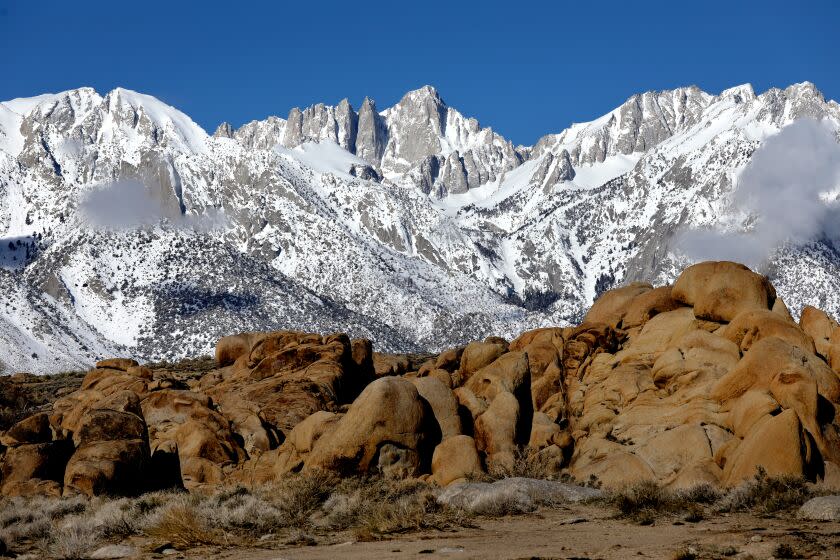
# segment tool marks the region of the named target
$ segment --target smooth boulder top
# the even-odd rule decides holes
[[[729,322],[742,312],[754,309],[772,309],[776,299],[775,289],[765,276],[755,273],[742,264],[725,261],[711,261],[693,265],[685,269],[676,280],[670,296],[680,302],[693,307],[696,317],[707,320]]]

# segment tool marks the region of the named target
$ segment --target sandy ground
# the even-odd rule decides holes
[[[725,515],[693,523],[683,522],[676,518],[663,518],[648,526],[641,526],[630,521],[615,518],[613,512],[594,506],[573,506],[566,508],[540,510],[533,514],[489,520],[478,520],[475,528],[398,535],[388,540],[358,543],[349,535],[336,535],[330,543],[292,547],[265,542],[274,549],[202,549],[180,554],[174,558],[216,558],[232,560],[355,560],[427,558],[476,559],[603,559],[658,558],[666,559],[713,558],[765,559],[772,558],[840,558],[840,523],[801,522],[792,515],[773,518],[761,518],[744,514]]]

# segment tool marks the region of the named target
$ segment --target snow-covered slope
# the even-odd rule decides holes
[[[0,103],[0,357],[9,369],[45,372],[83,366],[104,355],[127,354],[146,359],[175,358],[209,351],[217,337],[239,330],[292,327],[372,337],[380,349],[432,349],[492,334],[511,336],[526,328],[577,320],[599,292],[626,280],[669,281],[684,260],[673,248],[677,230],[736,220],[728,206],[739,175],[762,142],[801,116],[817,117],[840,131],[840,108],[807,83],[757,95],[746,85],[713,96],[694,87],[637,95],[600,118],[542,138],[534,147],[519,147],[450,107],[428,86],[407,94],[397,105],[381,111],[367,98],[357,110],[346,99],[334,107],[322,104],[233,128],[223,123],[211,137],[183,113],[151,97],[119,88],[102,96],[89,88]],[[840,313],[840,259],[830,241],[820,238],[803,246],[783,247],[766,267],[791,308],[813,303]],[[94,218],[107,213],[108,229]]]

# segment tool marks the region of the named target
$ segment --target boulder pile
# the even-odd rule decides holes
[[[797,324],[767,279],[734,262],[707,262],[688,267],[670,287],[635,283],[606,292],[593,305],[580,326],[534,329],[509,342],[495,336],[436,354],[403,356],[374,353],[370,341],[297,332],[243,333],[218,341],[215,369],[186,379],[124,359],[104,360],[88,373],[80,389],[55,401],[52,412],[28,417],[0,435],[0,494],[124,495],[173,486],[195,489],[220,484],[260,484],[302,471],[329,469],[343,474],[374,473],[392,477],[421,477],[442,486],[491,474],[500,475],[537,471],[613,488],[648,479],[676,489],[705,483],[733,487],[762,470],[771,475],[795,475],[834,486],[840,481],[840,327],[821,310],[806,306]]]

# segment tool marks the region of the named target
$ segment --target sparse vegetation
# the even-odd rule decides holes
[[[522,477],[549,480],[559,480],[570,481],[569,474],[561,475],[561,468],[564,458],[539,453],[538,451],[526,446],[517,449],[514,455],[514,462],[511,468],[501,468],[497,466],[490,469],[484,480],[497,480],[510,477]]]
[[[815,495],[815,491],[810,487],[805,479],[791,476],[769,477],[763,469],[759,467],[758,472],[752,480],[729,492],[719,503],[719,510],[724,511],[739,511],[762,515],[766,515],[799,507]]]
[[[142,531],[150,536],[156,537],[172,543],[175,548],[186,549],[201,545],[211,545],[224,544],[225,540],[221,532],[211,527],[210,520],[202,517],[196,507],[179,500],[163,509],[153,517]]]
[[[0,536],[14,552],[36,549],[51,557],[66,559],[83,558],[95,547],[108,542],[116,542],[133,535],[143,535],[170,543],[174,548],[187,549],[198,546],[232,546],[257,542],[267,536],[280,543],[313,544],[320,538],[347,530],[361,540],[377,539],[390,534],[423,529],[442,529],[470,525],[470,516],[459,510],[438,504],[432,486],[421,481],[402,481],[379,478],[338,478],[330,473],[315,472],[290,476],[277,483],[250,489],[239,487],[222,488],[209,494],[166,491],[146,494],[134,499],[34,498],[0,498]]]
[[[668,490],[651,481],[644,481],[621,490],[608,493],[600,500],[617,508],[621,516],[631,519],[640,524],[650,524],[663,515],[680,515],[685,522],[698,522],[708,517],[710,513],[745,512],[760,515],[767,515],[796,508],[814,496],[815,492],[805,479],[790,476],[770,477],[760,468],[755,478],[727,492],[722,491],[708,484],[701,485],[685,490]]]
[[[418,480],[395,480],[376,477],[340,478],[328,472],[316,472],[292,475],[279,482],[254,488],[226,487],[207,494],[170,491],[152,492],[136,498],[0,498],[0,538],[13,553],[36,551],[52,558],[71,559],[86,557],[95,547],[136,535],[151,537],[181,550],[201,546],[236,546],[274,543],[299,546],[315,544],[343,532],[360,541],[380,539],[396,533],[475,526],[474,516],[460,509],[438,504],[434,487]],[[665,515],[686,522],[697,522],[725,511],[767,514],[797,507],[813,494],[804,481],[787,477],[774,478],[760,472],[752,481],[725,493],[708,484],[672,492],[652,482],[641,482],[620,491],[607,492],[595,502],[617,509],[619,516],[640,524],[652,524]],[[523,513],[502,502],[482,514],[491,517]],[[695,558],[698,554],[689,548],[676,551],[674,558]],[[780,547],[776,557],[795,557],[796,550]],[[530,473],[516,471],[517,476]]]

